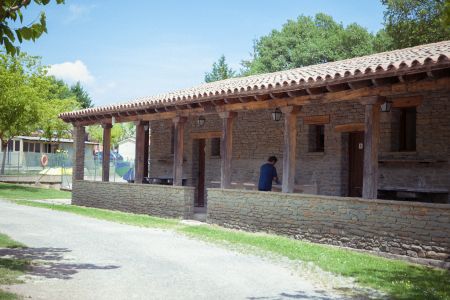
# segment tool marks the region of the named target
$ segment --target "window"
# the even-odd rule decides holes
[[[23,152],[28,152],[29,144],[29,143],[24,141],[23,144]]]
[[[40,148],[41,144],[40,143],[36,143],[35,146],[35,151],[33,152],[39,153],[40,151],[41,146]]]
[[[20,151],[20,141],[15,141],[15,150],[16,152]]]
[[[402,151],[407,152],[416,150],[416,107],[410,107],[408,108],[403,108],[396,110],[392,110],[392,151]]]
[[[324,125],[309,125],[309,152],[324,152],[324,139],[325,141],[324,132]]]
[[[52,149],[51,149],[52,147],[51,146],[53,145],[49,144],[44,144],[44,152],[47,153],[52,153]]]
[[[220,153],[221,139],[219,138],[212,138],[211,141],[211,156],[213,156],[220,157]]]
[[[29,143],[28,146],[28,152],[34,152],[34,143]]]

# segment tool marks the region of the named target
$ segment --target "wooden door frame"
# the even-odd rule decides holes
[[[204,139],[198,139],[199,148],[198,157],[198,170],[197,191],[197,207],[204,207],[206,206],[205,191],[205,179],[206,155],[205,151],[206,145],[206,140]],[[199,199],[202,199],[202,203],[200,203]]]

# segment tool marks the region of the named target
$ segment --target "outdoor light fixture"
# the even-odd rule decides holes
[[[387,100],[382,104],[381,105],[381,111],[384,112],[390,112],[392,105],[392,101]]]
[[[205,123],[206,120],[204,116],[199,116],[198,120],[197,121],[199,127],[203,127]]]
[[[272,112],[272,119],[275,121],[280,121],[281,119],[282,113],[280,109],[278,108],[276,108],[275,111]]]
[[[115,119],[114,115],[111,120],[111,124],[114,125],[116,120]]]

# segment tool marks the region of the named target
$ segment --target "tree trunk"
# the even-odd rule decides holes
[[[3,142],[3,140],[0,140],[0,142],[2,150],[2,163],[0,173],[0,175],[4,175],[5,173],[5,165],[6,161],[7,149],[8,142]]]

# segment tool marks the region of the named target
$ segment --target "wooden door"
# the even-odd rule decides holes
[[[197,193],[197,197],[196,206],[199,207],[204,207],[205,205],[205,139],[199,139],[198,142],[199,147],[198,168],[198,178]]]
[[[349,135],[349,197],[362,197],[363,177],[364,150],[364,132],[350,132]]]

